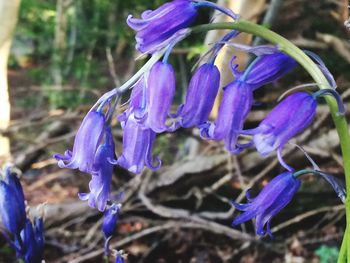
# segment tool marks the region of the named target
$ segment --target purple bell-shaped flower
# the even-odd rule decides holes
[[[189,26],[195,19],[197,15],[197,9],[191,1],[187,0],[178,0],[166,3],[155,10],[148,10],[143,12],[140,19],[135,18],[129,14],[127,21],[128,25],[137,32],[136,37],[137,44],[136,47],[140,52],[151,54],[160,49],[166,47],[169,43],[169,41],[176,32]]]
[[[286,54],[279,52],[258,56],[248,67],[245,71],[239,79],[243,81],[252,86],[253,90],[272,82],[282,77],[295,68],[297,64],[295,60]]]
[[[156,134],[150,128],[145,128],[137,122],[133,116],[130,116],[126,122],[123,128],[123,150],[122,154],[117,161],[120,166],[134,173],[141,173],[145,165],[151,169],[155,170],[159,168],[161,164],[161,162],[157,157],[155,161],[152,155],[153,144]]]
[[[20,183],[16,175],[11,172],[9,167],[5,168],[3,177],[0,181],[0,213],[1,223],[8,233],[14,236],[14,237],[18,236],[20,232],[24,227],[26,220],[26,215],[24,197],[23,191]]]
[[[237,210],[245,211],[231,222],[233,225],[237,225],[247,221],[255,217],[256,219],[256,233],[261,236],[265,235],[267,232],[271,237],[270,225],[272,218],[282,210],[291,200],[300,187],[301,181],[293,176],[293,172],[284,172],[271,180],[255,198],[250,198],[248,190],[247,194],[248,204],[243,204],[233,203]]]
[[[140,19],[135,18],[131,15],[128,16],[127,23],[131,28],[137,32],[135,39],[137,40],[136,49],[143,53],[152,54],[161,49],[164,48],[177,39],[181,39],[183,34],[187,34],[185,29],[194,22],[198,14],[198,7],[207,7],[216,9],[234,19],[239,17],[230,10],[208,1],[175,0],[164,4],[155,10],[147,10],[142,13]]]
[[[110,127],[106,127],[106,134],[105,143],[100,145],[97,150],[96,153],[91,173],[92,178],[89,184],[90,193],[86,194],[79,194],[80,199],[84,200],[88,200],[89,207],[96,208],[101,212],[105,210],[105,207],[110,196],[110,187],[112,179],[113,167],[117,162],[115,159],[115,148],[112,133]]]
[[[121,204],[115,204],[115,203],[105,211],[102,226],[102,230],[106,239],[110,238],[113,234],[115,230],[118,220],[121,207]]]
[[[313,120],[316,112],[317,102],[315,96],[306,92],[297,92],[290,95],[280,102],[265,118],[259,125],[257,128],[242,132],[244,133],[253,135],[253,140],[258,152],[262,155],[265,156],[273,151],[282,147],[294,136],[305,129]]]
[[[78,169],[82,172],[90,173],[94,162],[96,151],[102,139],[104,134],[105,124],[105,118],[104,114],[98,111],[92,110],[85,117],[80,127],[77,132],[74,142],[73,151],[67,150],[64,155],[58,154],[53,156],[58,160],[58,164],[60,168]]]
[[[198,68],[191,79],[187,93],[185,103],[181,105],[177,115],[180,119],[180,126],[187,128],[197,126],[203,124],[207,121],[212,108],[219,88],[220,80],[220,73],[218,69],[214,64],[208,63],[209,64],[204,64]]]
[[[171,127],[167,126],[166,122],[175,93],[176,83],[174,70],[170,64],[162,62],[157,62],[151,69],[147,81],[146,93],[147,113],[147,127],[153,130],[154,132],[159,133],[166,131],[171,130]]]
[[[251,108],[253,101],[253,92],[250,86],[241,81],[233,81],[223,89],[223,97],[220,106],[218,116],[215,123],[204,125],[201,129],[201,134],[204,138],[218,140],[224,140],[226,148],[231,152],[236,153],[240,152],[244,147],[237,143],[239,132],[243,127],[244,122]]]
[[[35,219],[33,225],[32,223],[28,218],[25,225],[25,227],[21,233],[22,241],[23,239],[24,261],[26,263],[38,263],[42,262],[44,249],[44,232],[43,223],[42,219]]]

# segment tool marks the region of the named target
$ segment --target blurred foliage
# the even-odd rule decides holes
[[[17,30],[15,35],[14,46],[10,62],[10,66],[14,67],[18,66],[27,67],[34,83],[49,87],[42,89],[47,97],[51,107],[74,107],[87,100],[87,90],[92,88],[113,85],[108,70],[106,59],[106,48],[110,48],[115,59],[131,58],[134,48],[134,32],[128,28],[125,19],[131,13],[137,16],[144,10],[156,7],[165,2],[164,0],[151,1],[147,0],[114,1],[106,0],[64,0],[65,6],[64,14],[67,21],[66,28],[64,49],[59,50],[55,49],[55,32],[57,11],[56,6],[58,1],[48,0],[27,0],[22,2]],[[62,78],[62,86],[68,85],[74,88],[68,91],[52,91],[52,85],[56,84],[53,71],[58,68]],[[64,100],[57,99],[60,95]]]
[[[339,251],[337,247],[332,247],[324,245],[321,245],[315,252],[315,253],[320,259],[320,263],[333,263],[337,262]]]

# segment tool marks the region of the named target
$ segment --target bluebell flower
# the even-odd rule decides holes
[[[215,123],[208,124],[201,127],[201,134],[203,138],[218,140],[224,140],[226,148],[231,152],[236,153],[240,152],[242,150],[243,146],[237,143],[239,132],[243,127],[244,122],[251,108],[253,101],[253,92],[251,86],[241,81],[236,81],[231,82],[231,83],[223,89],[223,94],[221,103],[219,109],[218,116]]]
[[[23,251],[24,255],[23,258],[26,263],[41,263],[43,258],[44,244],[44,234],[43,221],[39,218],[34,219],[34,225],[28,218],[26,222],[25,227],[21,233],[21,237],[23,242]]]
[[[155,10],[147,10],[143,12],[140,19],[134,18],[133,16],[129,15],[127,19],[127,24],[133,29],[137,31],[136,38],[137,43],[136,47],[140,52],[151,54],[169,44],[169,40],[176,32],[189,26],[195,19],[197,15],[197,10],[191,1],[185,0],[178,0],[166,3]]]
[[[123,128],[123,149],[122,154],[117,161],[120,166],[134,173],[141,173],[145,165],[151,169],[155,170],[159,168],[161,164],[159,158],[154,159],[152,155],[153,144],[156,135],[155,132],[148,128],[143,127],[143,125],[139,124],[135,118],[132,116],[127,119]]]
[[[20,183],[16,175],[10,171],[8,166],[4,171],[4,178],[0,180],[0,214],[1,224],[0,231],[6,231],[2,233],[11,246],[16,252],[18,258],[23,259],[25,263],[40,263],[43,258],[44,242],[44,227],[42,218],[35,218],[33,224],[27,217],[25,209],[25,204],[23,191]]]
[[[258,88],[281,77],[295,67],[296,63],[292,58],[282,53],[274,52],[275,53],[258,56],[243,72],[237,72],[237,66],[233,64],[234,56],[231,62],[231,69],[236,78],[237,79],[226,86],[223,90],[223,94],[216,123],[208,123],[201,126],[201,136],[208,139],[220,140],[224,140],[226,149],[233,153],[239,153],[245,148],[251,146],[253,142],[246,144],[239,144],[237,140],[245,120],[249,113],[253,102],[253,91]]]
[[[141,125],[144,129],[148,128],[157,133],[160,133],[166,131],[171,131],[175,130],[176,124],[169,126],[166,123],[175,93],[176,84],[174,71],[171,65],[165,62],[156,62],[153,66],[148,74],[140,79],[133,88],[130,98],[129,108],[122,114],[118,118],[123,128],[129,118],[134,118],[137,123]]]
[[[230,16],[234,19],[238,17],[231,10],[223,8],[213,3],[204,1],[176,0],[164,4],[155,10],[147,10],[142,13],[140,19],[135,18],[131,15],[128,16],[127,21],[128,25],[137,32],[135,39],[137,43],[136,49],[143,53],[153,54],[155,52],[165,47],[176,38],[180,36],[176,36],[181,30],[186,28],[194,22],[198,14],[198,7],[208,7],[216,9]]]
[[[317,103],[316,99],[313,95],[306,92],[297,92],[290,95],[280,102],[264,119],[257,128],[242,132],[244,133],[253,135],[253,140],[258,152],[262,155],[265,156],[277,149],[281,149],[290,139],[303,130],[311,123],[314,118],[316,111]]]
[[[105,136],[105,143],[100,145],[97,150],[95,156],[91,173],[92,178],[89,184],[90,193],[86,194],[79,194],[80,199],[87,200],[90,207],[97,208],[100,212],[104,211],[108,200],[110,199],[110,187],[112,179],[113,167],[117,162],[115,159],[115,147],[112,133],[110,127],[107,126]]]
[[[148,76],[146,89],[147,119],[147,127],[153,130],[154,132],[159,133],[170,130],[172,128],[168,126],[167,127],[166,122],[171,106],[175,93],[176,84],[175,75],[173,68],[170,64],[162,62],[157,62],[151,69]]]
[[[102,226],[102,230],[106,239],[107,239],[112,236],[115,230],[118,220],[121,207],[121,204],[115,204],[115,203],[112,205],[105,211]]]
[[[83,172],[91,173],[96,151],[102,139],[104,134],[105,124],[105,117],[103,113],[95,110],[91,110],[85,117],[81,125],[76,134],[74,142],[73,151],[67,150],[64,155],[58,154],[53,156],[58,160],[58,164],[60,168],[78,169]]]
[[[120,256],[119,252],[116,257],[115,263],[124,263],[124,259],[123,258],[121,254]]]
[[[122,114],[118,118],[123,129],[123,149],[122,154],[117,161],[120,166],[134,173],[139,173],[143,170],[145,165],[154,170],[159,168],[161,164],[160,160],[156,157],[155,161],[152,155],[152,149],[156,134],[148,125],[149,110],[147,98],[148,89],[146,80],[143,77],[134,87],[131,94],[129,106],[127,110]],[[165,119],[167,114],[163,114]],[[156,165],[152,164],[156,162]],[[166,110],[167,113],[168,108]]]
[[[212,109],[219,88],[220,80],[220,73],[217,67],[211,63],[207,63],[199,67],[191,79],[186,96],[186,100],[184,104],[180,106],[177,116],[180,118],[180,126],[187,128],[200,125],[206,122]]]
[[[244,204],[233,203],[237,210],[245,212],[235,218],[232,224],[237,225],[247,221],[253,218],[256,218],[256,233],[261,236],[265,235],[266,233],[272,236],[270,229],[270,225],[272,218],[282,210],[291,200],[299,188],[301,183],[300,179],[294,177],[292,172],[284,172],[271,180],[255,198],[250,198],[248,191],[247,194],[247,198],[250,203]]]
[[[258,56],[248,67],[240,77],[240,80],[243,81],[252,86],[253,90],[261,87],[262,86],[275,81],[285,75],[297,66],[297,62],[288,55],[280,52],[275,53]]]
[[[10,234],[17,238],[20,232],[24,227],[26,220],[26,216],[24,196],[22,188],[16,174],[12,174],[8,166],[4,171],[4,177],[0,181],[0,214],[1,222],[4,227],[8,232]]]

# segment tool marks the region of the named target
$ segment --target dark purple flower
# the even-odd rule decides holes
[[[146,93],[147,115],[147,126],[155,132],[160,133],[171,129],[166,124],[166,122],[175,93],[176,83],[174,70],[170,64],[161,62],[157,62],[151,69],[147,81]]]
[[[23,241],[23,252],[24,256],[23,256],[25,263],[38,263],[42,262],[43,257],[44,245],[44,232],[43,223],[42,219],[34,219],[34,225],[28,218],[25,225],[25,227],[21,233],[21,237]]]
[[[217,140],[224,140],[226,148],[231,152],[236,153],[242,150],[243,146],[238,144],[237,140],[239,133],[243,128],[244,121],[246,118],[251,108],[253,101],[253,92],[250,86],[241,81],[234,81],[224,88],[222,99],[219,110],[218,116],[215,123],[204,125],[201,129],[201,135],[206,138]]]
[[[124,259],[123,258],[121,254],[120,256],[119,252],[116,257],[116,259],[115,263],[124,263]]]
[[[161,164],[160,160],[157,157],[154,161],[152,154],[152,150],[155,137],[156,134],[150,129],[145,127],[137,122],[133,116],[130,116],[126,121],[123,130],[123,150],[122,154],[118,159],[117,164],[133,173],[141,173],[145,165],[151,169],[155,170],[159,168]],[[158,163],[154,166],[153,163]]]
[[[118,220],[121,207],[121,204],[114,204],[105,211],[102,226],[102,230],[106,239],[107,239],[112,236],[115,230]]]
[[[155,10],[150,10],[144,11],[141,15],[141,19],[134,18],[131,14],[127,19],[127,23],[133,30],[137,31],[136,38],[137,43],[136,47],[140,52],[151,54],[160,49],[166,47],[169,43],[169,39],[181,29],[188,27],[195,19],[197,15],[197,9],[191,0],[177,0],[166,3]]]
[[[295,60],[289,56],[280,52],[275,53],[263,55],[256,58],[240,76],[240,80],[243,81],[252,86],[253,90],[257,89],[264,85],[275,81],[283,76],[295,68],[297,64]]]
[[[115,148],[112,133],[110,127],[106,127],[106,134],[105,143],[100,145],[97,149],[91,173],[92,178],[89,184],[90,193],[86,194],[79,194],[80,199],[84,200],[88,200],[89,206],[93,208],[97,208],[101,212],[105,210],[105,207],[110,196],[110,187],[112,179],[113,167],[116,163],[115,156]]]
[[[181,118],[180,125],[185,128],[196,126],[205,123],[208,119],[209,115],[211,111],[219,88],[220,80],[220,73],[218,69],[215,65],[211,64],[204,64],[198,68],[191,79],[187,93],[186,98],[186,102],[180,106],[179,114],[176,116]]]
[[[231,222],[233,225],[237,225],[247,221],[255,217],[256,219],[256,233],[261,236],[265,235],[267,232],[271,237],[270,225],[272,218],[284,208],[291,200],[300,187],[301,181],[293,176],[293,172],[284,172],[271,180],[255,198],[250,198],[248,191],[247,194],[247,198],[250,202],[247,204],[243,204],[233,203],[237,210],[245,211]]]
[[[58,164],[60,168],[78,169],[83,172],[91,172],[95,156],[96,151],[100,143],[104,133],[105,125],[105,117],[103,113],[93,110],[92,109],[85,117],[81,125],[76,134],[74,142],[73,151],[67,150],[64,155],[58,154],[53,156],[58,160]]]
[[[20,232],[24,227],[26,219],[26,215],[24,197],[23,191],[20,183],[16,175],[16,174],[11,173],[9,166],[4,171],[4,178],[0,180],[0,216],[2,224],[9,233],[15,237],[19,235]]]
[[[264,156],[277,149],[282,147],[294,136],[305,129],[312,121],[316,112],[317,102],[313,95],[306,92],[297,92],[287,97],[276,106],[255,129],[244,131],[244,133],[253,135],[253,141],[259,153]]]
[[[127,21],[128,25],[137,32],[135,39],[137,42],[136,49],[143,53],[152,54],[161,49],[164,48],[174,41],[176,42],[184,36],[180,35],[188,35],[186,28],[194,22],[197,16],[199,7],[207,7],[215,9],[235,19],[239,17],[230,10],[208,1],[175,0],[164,4],[155,10],[147,10],[142,13],[140,19],[135,18],[131,15],[128,16]]]

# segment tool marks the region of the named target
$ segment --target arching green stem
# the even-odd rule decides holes
[[[324,75],[315,63],[299,48],[285,38],[270,30],[264,27],[248,21],[240,20],[236,22],[216,23],[197,26],[192,28],[193,33],[209,31],[209,30],[228,29],[249,33],[265,39],[270,42],[279,46],[280,50],[294,58],[311,76],[318,85],[320,89],[328,89],[332,88]],[[350,193],[350,139],[348,129],[348,125],[345,116],[338,115],[338,106],[336,100],[329,96],[325,97],[325,98],[329,107],[339,138],[343,159],[343,163],[346,182],[346,189],[347,193]],[[350,262],[350,198],[347,196],[346,203],[346,229],[338,260],[338,263]]]

